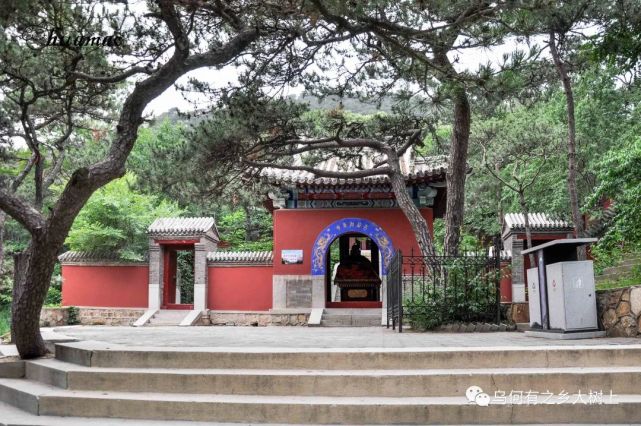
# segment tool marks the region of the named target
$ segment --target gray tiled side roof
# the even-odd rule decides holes
[[[180,235],[201,234],[206,232],[215,227],[215,222],[213,217],[186,217],[184,218],[158,218],[149,226],[148,231],[150,235]]]
[[[217,251],[207,253],[207,259],[209,263],[247,264],[264,264],[269,265],[273,263],[273,251]]]
[[[382,184],[390,182],[387,175],[381,175],[352,179],[345,179],[318,177],[308,171],[289,170],[274,168],[266,168],[261,171],[260,176],[262,180],[271,184],[312,185],[347,185],[370,184]],[[401,171],[407,180],[416,180],[431,177],[441,177],[445,179],[448,161],[447,156],[435,156],[417,159],[408,154],[399,159]],[[325,171],[350,171],[371,169],[379,159],[364,152],[357,167],[353,162],[347,163],[336,158],[329,159],[315,166],[315,168]],[[294,160],[294,165],[302,165],[302,160],[296,156]]]
[[[530,227],[535,230],[566,230],[570,231],[573,230],[573,226],[567,221],[557,218],[551,214],[543,213],[529,213],[528,216]],[[507,213],[504,217],[504,221],[506,229],[525,228],[525,219],[523,213]]]
[[[124,260],[119,257],[118,253],[114,251],[108,252],[104,252],[94,251],[90,252],[68,251],[57,257],[61,263],[141,263],[145,263],[148,261],[138,261]]]

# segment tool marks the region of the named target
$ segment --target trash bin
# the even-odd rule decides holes
[[[565,331],[594,330],[598,328],[593,261],[572,261],[570,262],[559,262],[546,266],[547,285],[549,312],[549,323],[551,329],[559,329]]]
[[[527,274],[529,297],[530,327],[564,333],[584,331],[594,331],[598,330],[594,277],[592,261],[578,261],[576,250],[579,246],[596,242],[597,238],[576,238],[555,240],[523,251],[522,255],[535,254],[537,259],[537,267],[528,269]]]

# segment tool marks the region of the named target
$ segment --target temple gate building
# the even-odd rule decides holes
[[[178,323],[182,325],[205,324],[319,324],[324,309],[377,309],[382,324],[385,319],[387,269],[395,250],[419,252],[412,228],[397,203],[387,176],[383,175],[356,179],[317,178],[309,172],[267,169],[261,172],[260,178],[273,189],[266,195],[266,205],[273,215],[273,252],[235,252],[219,250],[220,237],[213,218],[159,218],[149,228],[149,257],[147,262],[124,263],[94,254],[67,252],[61,256],[63,283],[63,305],[109,309],[134,308],[144,311],[135,325]],[[443,157],[414,158],[408,153],[399,160],[408,192],[432,231],[433,219],[443,217],[445,208],[447,159]],[[176,266],[181,253],[193,260],[193,289],[182,288]],[[317,166],[325,170],[352,170],[352,166],[331,159]]]

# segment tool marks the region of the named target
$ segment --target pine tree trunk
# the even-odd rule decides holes
[[[575,106],[571,81],[557,48],[555,38],[555,33],[551,32],[549,36],[550,49],[556,69],[562,82],[563,87],[566,100],[566,107],[568,131],[568,139],[567,143],[568,157],[568,167],[567,182],[570,204],[575,232],[577,237],[582,237],[584,233],[584,228],[583,219],[579,207],[578,194],[576,180],[576,139]],[[584,246],[578,251],[580,261],[586,258]]]
[[[418,208],[408,194],[404,178],[400,169],[398,157],[395,152],[388,152],[387,156],[389,168],[393,171],[388,175],[394,193],[399,206],[410,223],[420,249],[423,256],[434,256],[435,252],[432,239],[427,222]]]
[[[470,105],[464,87],[459,87],[454,97],[454,124],[449,155],[447,177],[446,226],[444,248],[446,255],[457,255],[464,213],[465,191],[465,186],[467,170],[467,160],[471,119]]]
[[[12,336],[22,359],[28,359],[40,357],[46,354],[46,349],[40,334],[39,322],[40,314],[49,286],[56,260],[57,249],[53,250],[45,235],[32,238],[31,243],[25,251],[16,257],[17,259],[12,306]]]
[[[525,199],[524,193],[521,189],[518,193],[521,210],[524,217],[524,224],[528,249],[533,247],[532,241],[531,230],[529,222],[529,209],[527,203]],[[527,256],[529,256],[530,268],[533,268],[535,265],[535,258],[533,253],[531,253]]]
[[[6,213],[0,209],[0,277],[4,270],[4,254],[5,256],[4,243],[5,228],[6,220]]]

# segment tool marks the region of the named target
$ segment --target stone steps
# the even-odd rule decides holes
[[[190,312],[189,310],[160,310],[155,314],[153,315],[146,325],[149,326],[178,326],[181,322]]]
[[[356,309],[334,308],[324,309],[320,325],[324,327],[380,327],[381,323],[382,313],[381,308],[373,309]]]
[[[26,411],[43,416],[56,416],[156,420],[299,424],[393,424],[628,423],[641,422],[641,345],[610,345],[459,348],[328,349],[310,348],[174,348],[122,347],[114,344],[87,342],[56,344],[56,358],[25,361],[25,378],[0,378],[0,400]],[[555,395],[551,403],[479,406],[465,398],[465,390],[472,385],[479,386],[493,398],[496,391],[550,392]],[[605,404],[586,405],[573,403],[574,393],[581,392],[584,396],[591,391],[603,391]],[[606,399],[611,391],[616,397],[615,404]],[[569,394],[566,401],[557,396],[562,392]]]
[[[55,356],[59,360],[85,366],[112,368],[154,368],[203,369],[278,369],[347,370],[370,369],[434,369],[481,368],[588,367],[613,366],[641,366],[641,345],[629,346],[608,345],[590,346],[501,347],[499,349],[492,347],[409,349],[347,349],[285,348],[280,350],[273,348],[258,348],[252,351],[246,348],[190,348],[124,347],[96,342],[75,342],[56,345]]]
[[[14,391],[26,395],[28,411],[39,415],[103,417],[156,420],[178,420],[234,422],[305,424],[318,423],[343,424],[476,424],[519,423],[633,423],[641,421],[641,395],[617,395],[616,404],[610,403],[589,405],[573,403],[576,396],[568,395],[569,401],[555,398],[547,404],[505,406],[497,405],[482,407],[468,402],[464,396],[450,397],[369,397],[277,396],[202,394],[150,393],[83,391],[69,391],[27,380],[5,379],[0,383],[0,393]]]
[[[414,397],[461,396],[472,383],[491,393],[506,389],[526,389],[541,392],[548,390],[555,393],[563,391],[573,393],[587,389],[607,389],[619,394],[631,394],[638,391],[638,385],[641,381],[641,367],[610,367],[607,372],[598,367],[586,368],[568,367],[564,368],[432,369],[410,370],[317,370],[233,369],[140,369],[83,367],[55,360],[40,360],[27,363],[26,375],[27,379],[71,390],[131,392],[158,392],[170,390],[174,393],[206,394],[224,390],[226,394],[243,395],[355,396],[398,397]]]
[[[634,269],[641,266],[641,255],[637,253],[629,253],[624,255],[622,260],[615,265],[604,269],[601,274],[597,275],[595,279],[597,283],[607,281],[617,280],[619,278],[629,276]]]

